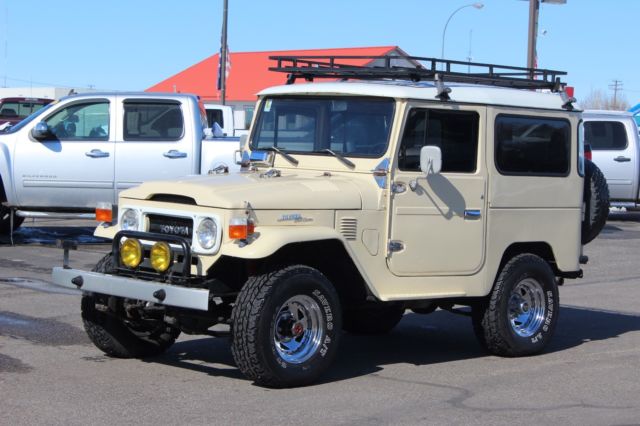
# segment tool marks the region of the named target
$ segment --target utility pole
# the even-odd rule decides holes
[[[622,86],[623,84],[621,80],[614,79],[609,87],[614,92],[613,97],[613,108],[616,109],[618,108],[617,103],[617,97],[618,91],[623,91]]]
[[[529,17],[528,38],[527,61],[527,68],[533,69],[537,68],[537,53],[536,49],[538,26],[539,7],[541,2],[543,3],[556,4],[566,4],[566,0],[529,0]],[[534,72],[530,71],[530,78],[534,79]]]
[[[221,101],[222,105],[225,105],[226,99],[226,82],[227,60],[227,27],[228,5],[228,0],[223,0],[223,20],[222,27],[221,48],[219,66],[220,77],[221,87]]]

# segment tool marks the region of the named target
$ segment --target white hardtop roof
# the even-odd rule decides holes
[[[434,101],[439,101],[436,97],[437,91],[433,83],[425,82],[391,81],[349,81],[345,82],[325,82],[285,85],[268,88],[258,93],[259,96],[289,95],[346,95],[384,97],[399,99],[410,99]],[[563,101],[559,93],[539,92],[529,90],[505,88],[492,86],[452,83],[444,83],[450,90],[450,102],[459,103],[486,104],[547,109],[562,110]]]
[[[608,110],[583,110],[583,116],[588,117],[618,117],[616,118],[622,117],[626,117],[633,118],[634,114],[630,112],[626,111]]]

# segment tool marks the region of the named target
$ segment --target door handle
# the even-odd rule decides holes
[[[107,152],[102,151],[99,149],[93,149],[90,151],[85,153],[86,156],[93,158],[102,158],[109,157],[110,154]]]
[[[481,216],[481,212],[480,210],[472,209],[468,209],[464,211],[464,219],[467,220],[475,220],[480,218]]]
[[[170,150],[167,152],[163,153],[163,156],[173,159],[180,158],[185,158],[187,157],[187,153],[182,152],[175,150]]]
[[[631,158],[622,156],[617,156],[619,157],[614,158],[614,161],[619,162],[630,162],[631,160]]]

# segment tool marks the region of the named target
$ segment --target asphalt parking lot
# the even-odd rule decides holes
[[[381,338],[344,335],[334,367],[320,384],[303,388],[282,390],[262,389],[245,380],[235,367],[226,339],[183,335],[167,353],[152,360],[122,360],[106,357],[90,343],[83,330],[79,313],[79,294],[49,285],[51,267],[61,264],[62,252],[52,246],[57,238],[75,238],[82,244],[72,255],[72,266],[90,269],[110,247],[91,236],[92,222],[30,221],[15,237],[16,247],[0,240],[0,424],[15,425],[50,424],[70,425],[101,424],[422,424],[548,424],[613,425],[640,423],[640,273],[637,269],[640,240],[640,213],[613,212],[603,233],[584,250],[591,260],[584,268],[585,279],[569,281],[559,290],[562,307],[557,334],[545,354],[529,358],[507,359],[486,355],[475,341],[468,318],[441,311],[425,316],[407,313],[395,331]]]

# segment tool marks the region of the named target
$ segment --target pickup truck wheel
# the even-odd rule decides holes
[[[584,214],[581,230],[581,240],[583,245],[588,243],[595,239],[601,231],[606,223],[609,211],[609,192],[607,183],[603,173],[591,160],[585,160],[584,193],[583,191]]]
[[[489,296],[484,301],[473,306],[472,318],[474,329],[480,343],[490,352],[496,355],[514,357],[534,354],[542,351],[552,337],[558,319],[559,303],[558,291],[554,274],[546,261],[533,254],[521,254],[508,261],[500,273]]]
[[[0,235],[7,235],[10,233],[11,217],[11,209],[3,205],[0,205]],[[15,231],[23,222],[25,218],[14,215],[13,222],[13,230]],[[7,200],[0,200],[0,202]]]
[[[405,310],[404,305],[400,304],[373,304],[344,310],[343,330],[353,334],[384,334],[390,332],[399,322],[402,318]]]
[[[250,277],[243,287],[238,296],[232,312],[231,351],[238,367],[245,376],[260,385],[271,387],[288,387],[306,385],[316,380],[328,367],[336,353],[341,327],[341,315],[339,298],[334,288],[325,276],[315,269],[301,265],[294,265],[272,272]]]
[[[138,302],[109,296],[109,307],[99,303],[99,296],[84,294],[81,301],[83,323],[86,332],[92,342],[107,355],[120,358],[141,358],[159,355],[167,350],[175,341],[181,332],[160,320],[128,318],[125,313],[125,306],[130,307]],[[113,257],[109,254],[94,267],[93,272],[109,272],[113,267]]]

